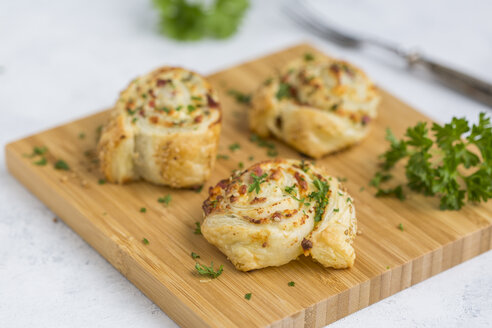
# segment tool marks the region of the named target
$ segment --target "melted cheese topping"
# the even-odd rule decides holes
[[[336,178],[322,176],[321,172],[310,163],[291,160],[282,160],[278,159],[259,163],[225,180],[220,181],[217,185],[209,190],[209,197],[203,204],[206,220],[220,220],[225,217],[233,217],[242,225],[253,225],[261,229],[262,225],[281,233],[295,233],[297,242],[307,253],[312,246],[311,237],[318,230],[323,230],[331,223],[343,223],[347,225],[346,237],[351,243],[356,231],[355,211],[352,198],[346,192]],[[326,202],[319,203],[319,197],[325,198]],[[321,184],[327,188],[320,189]]]
[[[119,113],[123,113],[126,117],[127,124],[131,124],[141,128],[144,126],[153,129],[157,132],[167,131],[170,133],[190,129],[194,130],[204,128],[220,119],[220,111],[217,96],[207,81],[197,74],[184,69],[171,67],[164,67],[132,81],[128,87],[121,94],[116,106]]]

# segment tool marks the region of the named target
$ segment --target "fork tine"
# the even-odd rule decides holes
[[[300,25],[307,27],[314,31],[321,36],[329,39],[345,46],[357,47],[361,44],[360,40],[345,33],[340,32],[339,30],[330,26],[321,20],[301,1],[296,1],[294,0],[284,8],[289,16]],[[293,5],[297,6],[294,11]]]

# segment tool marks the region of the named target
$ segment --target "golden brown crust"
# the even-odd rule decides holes
[[[153,183],[178,187],[193,187],[201,185],[208,179],[215,161],[221,127],[221,110],[217,94],[206,80],[198,74],[181,68],[163,67],[136,79],[121,93],[110,119],[104,129],[98,147],[98,152],[102,171],[108,181],[122,183],[142,178]]]
[[[356,232],[355,208],[350,197],[336,178],[327,176],[324,171],[308,163],[292,160],[276,159],[255,164],[247,169],[219,182],[216,186],[210,188],[208,199],[204,201],[203,206],[205,217],[201,230],[206,239],[221,250],[238,269],[244,271],[285,264],[303,254],[311,257],[326,267],[343,268],[353,266],[355,255],[352,245]],[[318,196],[327,201],[323,204]]]
[[[370,123],[377,115],[377,109],[380,99],[377,89],[364,73],[356,67],[346,62],[323,56],[307,61],[300,59],[292,61],[282,71],[279,76],[262,85],[253,97],[251,109],[249,113],[249,122],[251,130],[263,137],[272,135],[284,141],[306,155],[317,158],[347,147],[363,139],[369,131]]]

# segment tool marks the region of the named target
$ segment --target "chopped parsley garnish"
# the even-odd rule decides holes
[[[222,159],[227,160],[229,159],[229,156],[227,155],[221,154],[217,154],[216,158],[218,159]]]
[[[294,287],[295,286],[295,282],[294,281],[290,281],[289,283],[288,281],[288,286]]]
[[[386,269],[390,269],[390,266],[386,266]]]
[[[148,239],[144,238],[142,240],[143,244],[148,245],[149,243]]]
[[[305,53],[304,56],[304,60],[307,61],[313,61],[315,59],[313,55],[314,54],[309,53]]]
[[[200,222],[195,222],[195,225],[196,227],[194,231],[194,234],[202,234],[201,229]]]
[[[188,105],[187,107],[188,111],[188,113],[191,113],[196,110],[196,107],[192,105]]]
[[[253,182],[249,185],[248,189],[248,193],[251,193],[252,191],[256,191],[256,194],[258,194],[260,190],[260,184],[266,182],[267,173],[265,173],[260,176],[258,176],[253,172],[251,175]]]
[[[361,192],[365,190],[365,187],[363,186],[358,190]]]
[[[440,210],[460,210],[466,201],[471,202],[485,202],[492,197],[492,128],[491,119],[484,113],[480,113],[478,123],[472,125],[464,118],[453,117],[450,123],[442,125],[434,123],[431,128],[433,135],[429,135],[429,130],[426,122],[421,122],[407,129],[405,136],[399,141],[388,128],[386,138],[390,144],[390,149],[380,156],[383,160],[380,171],[373,177],[374,184],[378,189],[377,196],[393,195],[401,199],[404,199],[402,186],[386,189],[380,188],[377,182],[378,175],[386,175],[400,160],[406,160],[405,173],[407,180],[407,185],[411,190],[429,196],[436,196],[440,198]],[[477,150],[471,152],[471,148]]]
[[[339,104],[337,103],[335,104],[333,104],[330,108],[331,111],[337,111]]]
[[[176,111],[180,111],[182,109],[182,105],[178,105],[175,109]]]
[[[37,156],[37,155],[41,155],[45,154],[48,150],[47,147],[40,147],[36,146],[33,148],[33,152],[30,154],[26,154],[23,156],[31,158]]]
[[[213,267],[213,262],[211,262],[211,266],[209,267],[202,265],[197,262],[196,261],[195,267],[199,274],[204,276],[208,276],[212,278],[216,278],[222,274],[223,270],[223,265],[220,265],[220,266],[216,272]]]
[[[99,185],[102,185],[106,183],[105,179],[99,179],[98,182]]]
[[[197,101],[201,101],[202,99],[202,97],[198,96],[191,96],[191,99]]]
[[[194,190],[196,193],[200,193],[203,189],[203,185],[201,185],[196,188]]]
[[[244,299],[250,300],[252,295],[252,293],[248,293],[247,294],[246,293],[244,297],[246,298]]]
[[[167,107],[163,107],[159,110],[166,112],[164,113],[170,113],[171,110]]]
[[[165,205],[169,205],[170,202],[172,198],[173,197],[169,194],[167,194],[167,195],[163,197],[159,197],[158,200],[159,203],[164,203]]]
[[[233,96],[238,103],[249,104],[251,100],[251,94],[245,94],[239,91],[231,89],[228,92],[229,95]]]
[[[296,197],[297,195],[296,189],[296,185],[294,184],[295,185],[285,187],[285,192],[289,194],[293,199],[297,201],[302,205],[310,206],[310,203],[305,203],[305,198],[300,198]]]
[[[243,162],[239,162],[238,165],[239,169],[241,169],[241,171],[244,167],[244,163]]]
[[[194,259],[200,258],[201,257],[197,254],[193,252],[191,252],[191,257]]]
[[[333,212],[339,212],[339,210],[340,209],[337,208],[333,209]]]
[[[86,135],[84,132],[79,133],[79,137],[78,135],[79,139],[84,139]]]
[[[254,160],[254,156],[249,156],[248,159],[249,161],[253,161]]]
[[[67,171],[71,169],[70,168],[68,164],[63,160],[59,160],[55,163],[54,168],[58,170],[63,170]]]
[[[257,146],[264,148],[267,148],[267,155],[273,157],[277,156],[278,154],[274,143],[271,142],[266,140],[255,134],[250,135],[250,141],[257,144]]]
[[[229,146],[229,150],[233,152],[239,149],[240,149],[240,144],[236,142],[237,143],[234,143],[230,145]]]
[[[136,117],[132,119],[132,123],[134,123],[138,121],[138,118]]]
[[[404,228],[402,223],[399,223],[398,228],[399,230],[404,231]]]
[[[349,180],[345,177],[337,177],[337,179],[341,182],[345,182]]]
[[[382,188],[378,188],[376,195],[376,197],[394,196],[395,197],[402,201],[405,200],[405,195],[403,194],[403,190],[401,185],[400,185],[393,188],[385,188],[387,189]]]
[[[141,207],[143,208],[140,208],[140,212],[142,213],[146,213],[147,209],[145,207]]]
[[[40,160],[33,162],[35,165],[41,166],[45,166],[47,163],[47,159],[44,157],[43,156]]]
[[[283,98],[287,98],[291,96],[290,91],[290,85],[286,83],[280,83],[279,86],[278,90],[276,94],[276,98],[279,100],[282,100]]]
[[[304,159],[302,159],[301,162],[300,167],[303,172],[307,173],[309,169],[309,165],[306,163]]]
[[[315,214],[314,221],[317,222],[321,221],[323,215],[326,207],[328,203],[328,199],[327,195],[329,191],[329,186],[326,182],[316,178],[313,183],[317,190],[312,192],[308,196],[310,200],[314,200],[316,203],[315,210]]]

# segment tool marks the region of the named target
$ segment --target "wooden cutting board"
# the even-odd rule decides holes
[[[432,276],[492,248],[492,202],[479,206],[466,206],[460,211],[439,211],[437,199],[410,194],[405,202],[390,198],[375,198],[368,184],[377,167],[377,157],[388,146],[384,140],[385,128],[390,127],[399,137],[407,127],[427,118],[384,91],[380,114],[369,137],[358,146],[316,162],[327,167],[332,175],[347,178],[346,185],[355,202],[361,235],[357,236],[355,244],[357,256],[355,267],[345,270],[326,269],[307,258],[301,258],[281,267],[264,269],[246,273],[236,271],[223,255],[200,235],[194,234],[195,222],[202,220],[201,204],[206,197],[208,187],[229,175],[242,161],[246,167],[257,161],[267,159],[266,150],[250,142],[246,116],[247,107],[236,103],[227,93],[230,88],[249,93],[287,61],[308,52],[316,54],[316,50],[308,45],[300,45],[209,76],[210,81],[219,90],[224,110],[223,128],[219,153],[228,155],[230,160],[218,160],[212,176],[201,192],[164,188],[142,182],[125,185],[98,184],[100,177],[96,166],[84,153],[95,148],[98,128],[108,117],[107,111],[90,116],[9,144],[6,148],[6,161],[11,173],[174,320],[184,327],[321,327]],[[204,264],[224,264],[224,273],[217,279],[209,280],[197,275],[194,268],[195,262],[190,255],[192,251],[200,255],[199,261]],[[32,152],[34,146],[49,147],[48,166],[33,165],[33,159],[23,156]],[[276,141],[280,157],[300,158],[296,152]],[[68,172],[53,169],[53,163],[58,159],[64,159],[72,169]],[[168,207],[156,200],[168,194],[173,196]],[[241,149],[232,153],[227,147],[234,142],[240,143]],[[245,293],[252,293],[251,301],[245,300]],[[295,287],[288,286],[289,281],[295,281]],[[149,241],[148,246],[142,242],[143,237]],[[139,211],[143,206],[148,210],[144,213]],[[400,222],[405,230],[397,229]],[[404,180],[402,173],[397,179]]]

